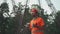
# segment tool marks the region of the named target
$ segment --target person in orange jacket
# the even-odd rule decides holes
[[[33,18],[30,22],[29,28],[31,32],[31,34],[44,34],[44,26],[45,24],[43,18],[39,17],[38,14],[38,10],[34,8],[32,9],[31,9],[30,13],[33,17]]]

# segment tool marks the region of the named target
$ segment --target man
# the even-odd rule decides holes
[[[32,9],[31,9],[30,13],[33,17],[33,18],[30,22],[29,28],[31,32],[31,34],[44,34],[44,28],[43,28],[45,24],[43,18],[39,17],[38,12],[38,10],[34,8]]]

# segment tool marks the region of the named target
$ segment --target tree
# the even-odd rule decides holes
[[[2,3],[1,6],[0,19],[1,19],[0,22],[0,33],[3,34],[14,34],[14,32],[15,24],[13,23],[15,23],[14,18],[10,17],[11,16],[8,14],[9,10],[9,8],[7,3]],[[3,13],[7,13],[8,16],[10,16],[8,17],[4,17],[3,14]]]
[[[60,11],[58,11],[55,19],[56,27],[57,31],[57,34],[60,34]]]

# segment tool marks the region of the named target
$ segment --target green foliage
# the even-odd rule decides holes
[[[5,18],[3,22],[0,22],[1,26],[0,24],[1,28],[0,26],[1,30],[0,29],[1,32],[0,33],[3,34],[13,34],[14,32],[14,26],[15,28],[14,24],[15,26],[13,19],[7,18]]]

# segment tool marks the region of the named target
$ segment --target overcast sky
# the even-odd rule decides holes
[[[41,1],[41,5],[43,9],[47,10],[49,14],[51,12],[45,0],[39,0]],[[51,0],[53,4],[57,10],[60,10],[60,0]],[[28,5],[31,6],[33,4],[38,4],[38,1],[36,0],[29,0]],[[22,4],[25,4],[26,2],[26,0],[14,0],[17,6],[18,2],[22,2]],[[12,8],[11,0],[7,0],[8,5],[9,3],[10,10],[11,12]],[[0,5],[3,1],[4,0],[0,0]]]

